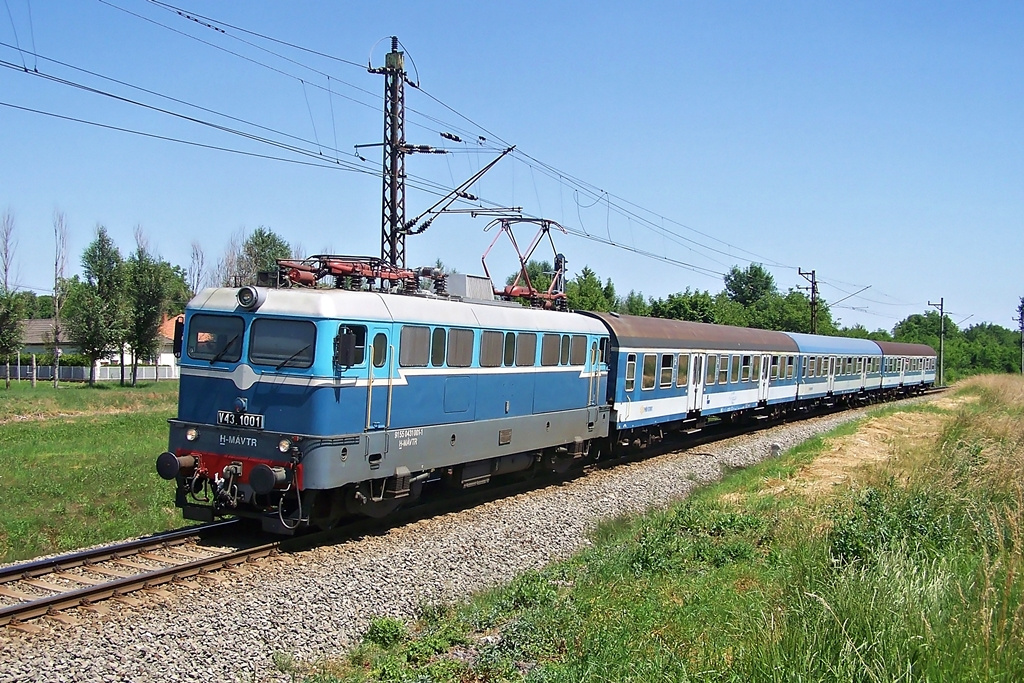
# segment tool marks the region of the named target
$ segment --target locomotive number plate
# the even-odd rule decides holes
[[[264,416],[259,414],[240,413],[236,413],[232,411],[218,411],[217,416],[217,421],[218,425],[258,429],[262,430],[264,426]]]

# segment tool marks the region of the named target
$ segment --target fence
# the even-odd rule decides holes
[[[139,365],[138,370],[138,381],[164,380],[169,379],[175,380],[179,378],[178,366],[156,365]],[[68,366],[59,366],[58,378],[60,381],[81,382],[89,380],[90,367]],[[19,380],[28,381],[32,379],[32,365],[0,365],[0,381],[6,380],[9,366],[11,380]],[[119,381],[121,377],[121,366],[99,365],[96,369],[96,381]],[[36,366],[36,379],[40,382],[52,381],[54,368],[50,366]],[[125,366],[125,381],[131,381],[131,368]]]

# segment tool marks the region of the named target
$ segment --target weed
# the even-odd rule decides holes
[[[384,648],[389,648],[407,639],[408,633],[405,625],[402,621],[388,617],[379,617],[371,620],[363,639]]]

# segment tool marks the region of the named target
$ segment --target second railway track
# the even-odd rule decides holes
[[[0,625],[20,626],[23,622],[45,615],[53,616],[64,610],[83,606],[143,589],[150,589],[166,583],[271,554],[277,548],[277,542],[265,543],[227,551],[196,543],[203,537],[235,528],[236,520],[178,530],[149,537],[0,568]]]

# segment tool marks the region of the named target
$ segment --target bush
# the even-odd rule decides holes
[[[380,617],[372,619],[364,637],[365,640],[373,643],[383,648],[388,648],[403,641],[409,636],[405,624],[401,621],[388,617]]]

